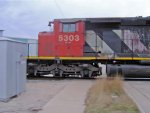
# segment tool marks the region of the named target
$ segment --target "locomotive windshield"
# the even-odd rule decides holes
[[[63,32],[75,32],[76,30],[76,24],[74,23],[70,23],[72,24],[68,23],[70,24],[66,23],[68,24],[64,23],[63,26]]]

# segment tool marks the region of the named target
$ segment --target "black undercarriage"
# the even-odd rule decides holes
[[[99,64],[93,61],[77,61],[79,60],[71,61],[64,61],[57,59],[54,60],[28,60],[27,65],[27,72],[29,76],[41,76],[45,74],[52,74],[55,78],[56,76],[59,77],[67,77],[73,75],[79,76],[82,77],[87,77],[91,78],[93,77],[100,76],[102,74],[101,69],[102,68],[97,65]]]

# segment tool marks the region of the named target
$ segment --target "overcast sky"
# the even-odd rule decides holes
[[[5,31],[4,35],[9,36],[15,37],[32,38],[36,38],[36,40],[38,36],[38,32],[43,31],[48,31],[49,27],[47,26],[49,21],[54,19],[57,18],[71,18],[92,17],[121,17],[132,16],[130,17],[137,16],[150,16],[150,0],[0,0],[0,29],[6,30]]]

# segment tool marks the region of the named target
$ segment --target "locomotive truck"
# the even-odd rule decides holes
[[[61,19],[54,19],[54,21],[49,22],[49,26],[53,26],[53,31],[41,32],[38,35],[38,56],[28,56],[27,63],[27,69],[28,75],[32,75],[37,76],[43,73],[53,74],[53,76],[64,77],[72,75],[75,75],[83,77],[94,77],[98,76],[102,74],[102,68],[99,64],[106,64],[106,72],[108,76],[112,76],[118,74],[126,76],[139,77],[139,76],[146,77],[150,76],[150,17],[143,17],[139,16],[140,17],[101,18],[83,18]]]

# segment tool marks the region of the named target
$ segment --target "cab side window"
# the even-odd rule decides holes
[[[69,24],[71,23],[67,24],[69,23],[64,23],[63,26],[63,32],[75,32],[76,30],[76,24],[74,23]]]

